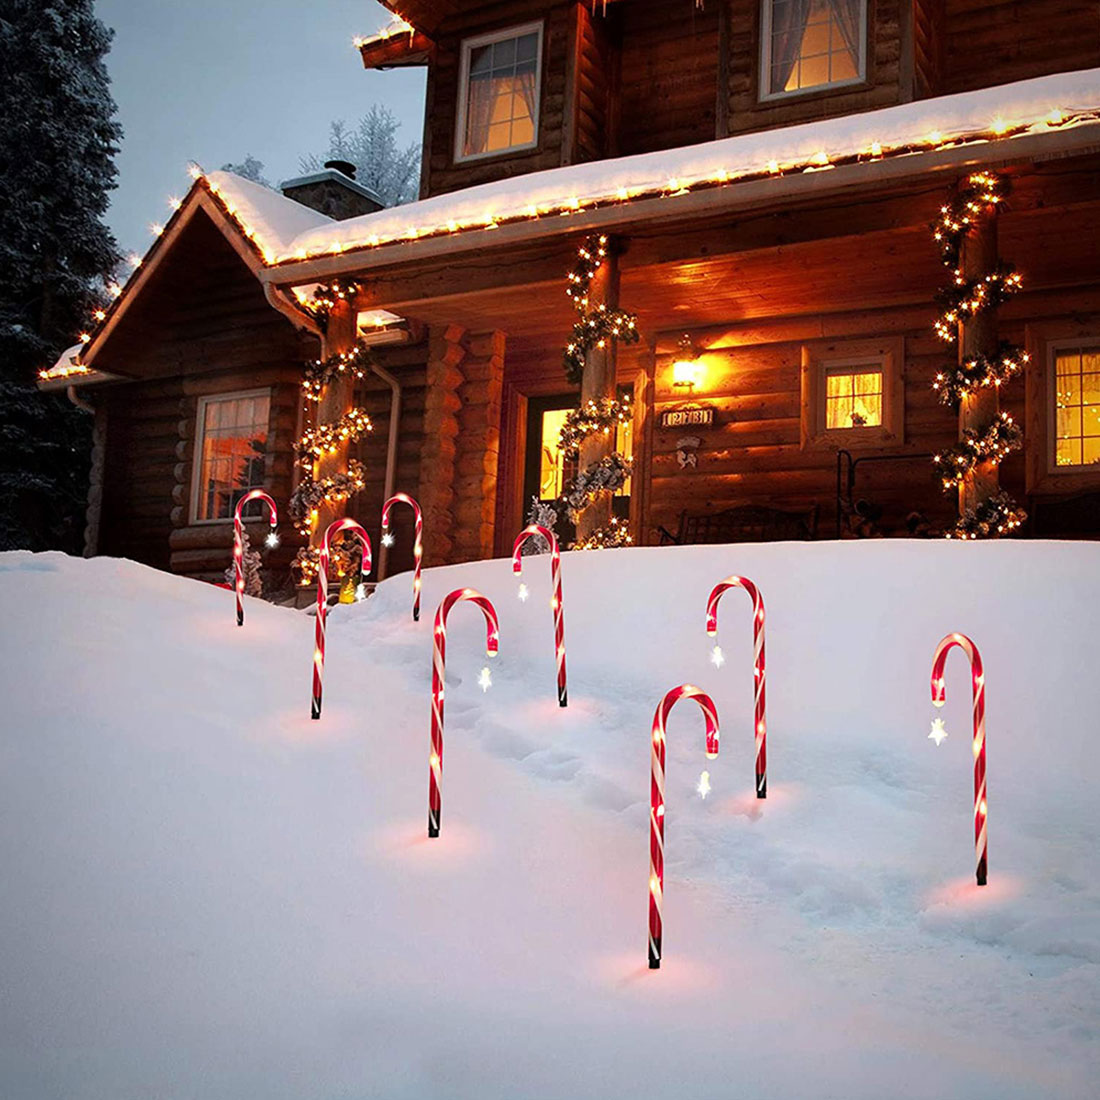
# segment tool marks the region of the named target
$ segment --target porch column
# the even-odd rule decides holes
[[[423,550],[426,567],[451,562],[455,524],[454,495],[456,444],[459,429],[458,414],[461,407],[458,392],[464,378],[458,367],[466,354],[463,345],[464,329],[456,324],[442,328],[432,327],[429,339],[429,353],[426,368],[426,387],[419,498],[424,520]]]
[[[963,277],[969,280],[977,279],[997,269],[999,259],[997,241],[997,215],[995,209],[989,209],[977,221],[969,234],[963,238],[960,256],[960,267]],[[996,359],[998,348],[997,310],[993,309],[980,312],[960,323],[958,345],[959,363],[977,355]],[[992,424],[999,412],[999,392],[997,386],[985,386],[976,389],[962,398],[959,411],[959,438],[968,427],[982,432]],[[984,461],[975,466],[959,485],[959,503],[960,515],[999,492],[999,475],[997,465]]]
[[[355,345],[356,335],[357,313],[351,302],[341,300],[331,309],[321,343],[321,359],[340,353],[349,353]],[[354,395],[354,381],[349,377],[343,377],[326,384],[316,408],[315,424],[336,423],[352,407]],[[323,454],[314,465],[314,477],[317,481],[346,471],[350,448],[346,443],[339,446],[335,454]],[[325,532],[330,524],[343,516],[345,509],[342,505],[323,503],[319,506],[317,522],[311,533],[311,546],[321,546]]]
[[[421,463],[420,502],[424,516],[424,559],[426,566],[490,558],[493,552],[500,439],[505,338],[502,332],[469,333],[455,324],[431,331],[424,419],[424,446]]]
[[[464,380],[459,392],[460,405],[455,470],[455,529],[453,552],[455,561],[483,560],[493,557],[499,459],[505,341],[505,333],[495,330],[468,336],[465,341],[466,354],[460,368]]]
[[[614,398],[616,393],[617,368],[616,359],[616,341],[608,340],[603,348],[594,348],[586,355],[581,384],[581,403],[600,398]],[[590,307],[605,305],[609,310],[618,308],[619,300],[620,274],[615,239],[608,241],[607,255],[592,280],[589,292]],[[612,512],[611,495],[604,494],[581,513],[577,523],[577,539],[583,540],[596,530],[609,524]],[[580,446],[578,467],[581,472],[613,452],[615,440],[613,435],[599,432],[588,437]]]

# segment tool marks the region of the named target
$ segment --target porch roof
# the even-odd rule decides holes
[[[258,184],[220,170],[200,176],[182,206],[106,314],[85,336],[82,360],[67,352],[55,369],[65,378],[82,362],[90,364],[112,324],[146,276],[171,246],[176,226],[197,205],[204,205],[266,287],[272,304],[289,314],[289,303],[275,288],[298,287],[369,269],[392,268],[447,255],[544,240],[571,233],[730,212],[779,203],[810,190],[832,192],[902,180],[980,162],[987,165],[1100,150],[1100,69],[1089,69],[786,128],[736,136],[694,146],[564,167],[505,179],[337,222]],[[41,372],[41,384],[52,382],[51,371]]]

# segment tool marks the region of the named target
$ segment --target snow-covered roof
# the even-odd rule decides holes
[[[206,182],[212,192],[255,244],[267,263],[275,262],[292,250],[298,237],[314,232],[326,235],[327,227],[337,224],[326,215],[293,200],[270,188],[225,171],[213,171],[205,174]]]
[[[731,186],[747,178],[823,169],[841,162],[916,154],[953,144],[1010,137],[1100,120],[1100,69],[1044,77],[786,128],[736,136],[687,147],[562,167],[508,178],[346,220],[308,227],[297,232],[273,209],[262,225],[251,225],[276,262],[299,260],[471,229],[483,229],[511,221],[557,215],[646,197],[678,195],[699,187]]]
[[[316,270],[295,279],[294,263],[347,255],[346,271],[354,271],[366,252],[402,244],[401,260],[408,257],[408,244],[518,223],[532,224],[536,236],[567,232],[574,226],[569,215],[600,210],[621,210],[626,221],[639,200],[663,199],[674,205],[682,195],[726,189],[735,202],[738,184],[775,180],[777,200],[792,177],[878,161],[903,161],[916,175],[939,150],[997,143],[992,159],[1008,159],[1013,139],[1049,135],[1100,122],[1100,68],[1043,77],[775,130],[755,132],[687,147],[569,166],[516,176],[338,222],[269,188],[222,170],[199,175],[192,195],[208,191],[241,234],[251,242],[260,266],[287,265],[285,282],[310,283],[318,280]],[[84,351],[93,350],[105,322],[101,317]],[[1076,143],[1084,148],[1096,140],[1090,133]],[[327,277],[345,270],[330,263]],[[120,302],[105,313],[108,323]],[[123,301],[134,284],[133,279],[123,290]]]

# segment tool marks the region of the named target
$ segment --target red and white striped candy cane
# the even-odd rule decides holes
[[[315,720],[320,719],[322,707],[322,685],[324,666],[327,605],[328,577],[332,538],[345,531],[352,531],[362,542],[362,570],[365,575],[370,572],[372,561],[370,538],[362,526],[350,518],[343,518],[330,524],[322,541],[317,579],[317,605],[311,717]]]
[[[567,707],[567,692],[562,591],[561,578],[561,560],[558,542],[553,532],[543,526],[532,524],[525,528],[515,539],[513,554],[513,573],[520,576],[522,569],[521,548],[527,539],[541,536],[549,544],[551,552],[551,577],[553,592],[551,603],[554,618],[555,652],[557,675],[557,686],[559,706]]]
[[[708,635],[713,636],[717,633],[717,618],[718,604],[722,596],[727,590],[737,587],[744,589],[753,601],[754,684],[755,772],[757,798],[764,799],[767,793],[766,710],[765,610],[762,596],[754,583],[743,577],[734,575],[727,578],[713,588],[708,600],[706,628]]]
[[[965,635],[953,632],[942,639],[936,649],[931,676],[931,694],[933,704],[938,707],[943,706],[945,701],[944,671],[947,654],[952,647],[959,646],[970,660],[972,677],[973,709],[974,801],[974,822],[976,857],[976,880],[979,887],[987,884],[987,809],[985,727],[985,682],[982,660],[976,645]]]
[[[499,631],[497,613],[489,599],[474,589],[464,588],[453,591],[444,598],[437,610],[434,623],[431,728],[428,837],[438,837],[440,828],[443,754],[444,697],[447,617],[452,607],[460,601],[471,601],[480,608],[485,618],[487,635],[486,650],[490,658],[498,653]]]
[[[710,697],[695,685],[685,684],[668,691],[658,706],[654,715],[652,730],[649,909],[649,969],[660,968],[662,948],[662,917],[663,895],[666,739],[666,725],[669,713],[675,704],[685,698],[695,698],[703,712],[706,726],[706,754],[709,759],[717,757],[719,750],[719,723],[716,708]]]
[[[235,575],[236,613],[238,626],[243,626],[244,620],[243,598],[245,585],[243,565],[243,536],[244,532],[242,514],[244,506],[255,500],[262,500],[268,504],[270,512],[270,528],[268,540],[277,540],[276,530],[278,521],[276,503],[265,491],[256,489],[250,491],[239,500],[234,510],[234,548],[233,552]]]
[[[389,535],[389,520],[391,506],[396,503],[405,503],[412,507],[415,515],[413,600],[413,619],[418,622],[420,614],[422,552],[422,536],[423,526],[421,509],[417,502],[406,493],[396,493],[383,506],[381,521],[382,539],[386,540]]]

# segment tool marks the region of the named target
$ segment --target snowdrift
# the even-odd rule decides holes
[[[557,706],[548,558],[525,559],[526,603],[505,560],[425,571],[422,622],[412,623],[409,574],[388,579],[368,602],[330,613],[322,721],[309,721],[313,619],[249,600],[245,628],[235,627],[232,594],[118,560],[0,554],[4,720],[0,748],[0,1091],[5,1098],[636,1097],[1094,1097],[1100,1065],[1100,901],[1097,631],[1100,546],[1034,542],[974,544],[891,542],[621,550],[562,558],[570,706]],[[722,722],[720,757],[706,761],[699,709],[681,705],[669,721],[663,967],[646,969],[650,720],[665,689],[692,680],[713,696]],[[951,629],[968,633],[983,651],[988,687],[989,887],[973,885],[969,673],[957,651],[948,659],[946,708],[932,710],[928,680],[934,645]],[[500,612],[500,657],[486,661],[482,615],[461,603],[449,617],[442,836],[426,840],[432,612],[445,592],[467,584],[486,593]],[[750,600],[735,590],[723,598],[718,635],[727,663],[711,665],[704,610],[711,585],[737,571],[759,584],[768,612],[768,800],[754,798]],[[940,748],[926,737],[937,712],[950,733]],[[704,800],[695,788],[705,767],[713,790]],[[489,663],[494,685],[484,694],[476,681]]]

